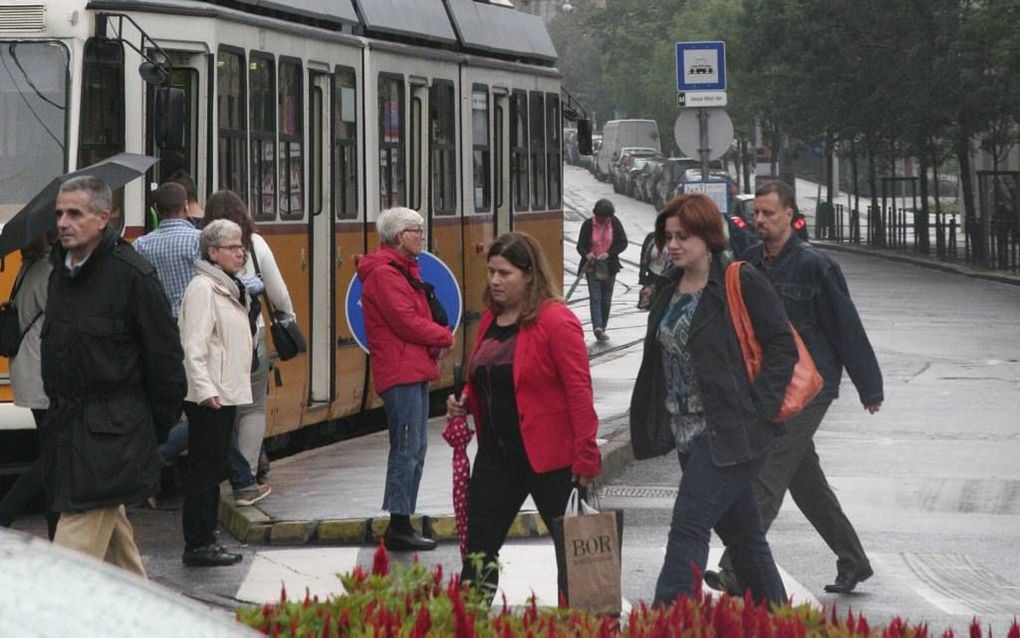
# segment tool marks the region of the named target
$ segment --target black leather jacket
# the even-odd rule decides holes
[[[740,270],[743,298],[763,352],[763,366],[753,385],[749,380],[729,313],[725,289],[725,259],[716,253],[713,257],[709,278],[694,315],[688,341],[701,394],[713,463],[721,467],[746,462],[762,455],[767,451],[775,434],[781,432],[782,426],[770,422],[781,406],[797,360],[796,346],[781,304],[766,280],[747,265]],[[630,411],[631,440],[635,458],[644,459],[668,453],[675,447],[670,415],[665,406],[665,389],[661,346],[657,338],[658,327],[667,309],[682,271],[670,268],[666,273],[668,281],[658,287],[651,307],[642,360],[632,396]]]
[[[155,493],[161,471],[156,452],[157,428],[168,429],[178,418],[186,387],[179,333],[154,267],[109,230],[76,275],[71,277],[64,263],[66,253],[59,245],[52,252],[53,271],[49,281],[41,357],[44,388],[50,400],[47,434],[43,449],[43,477],[54,499],[54,508],[61,512],[74,512],[140,500]]]
[[[852,300],[844,277],[838,264],[823,251],[792,236],[769,267],[764,266],[763,245],[753,246],[742,256],[764,274],[776,290],[790,319],[800,334],[825,382],[824,388],[815,401],[837,399],[843,368],[847,370],[858,392],[860,401],[865,405],[881,402],[883,398],[883,379],[876,357]]]

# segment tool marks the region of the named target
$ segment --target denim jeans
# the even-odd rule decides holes
[[[427,449],[427,424],[429,400],[427,382],[394,386],[381,393],[384,404],[389,431],[389,451],[384,498],[382,508],[390,513],[409,515],[415,513],[417,496]]]
[[[812,438],[832,401],[816,400],[799,414],[788,421],[786,433],[775,441],[755,481],[755,494],[764,530],[768,530],[778,513],[787,490],[798,507],[837,557],[837,572],[842,573],[866,570],[871,565],[853,525],[842,509],[838,499],[824,475]],[[728,555],[724,554],[719,565],[725,569],[735,569]]]
[[[257,481],[252,469],[240,448],[238,434],[235,428],[231,434],[227,456],[228,478],[234,490],[241,490],[250,489],[256,486]]]
[[[589,299],[592,325],[592,329],[605,329],[608,323],[615,281],[615,275],[611,275],[605,280],[599,280],[594,273],[587,273],[586,277],[589,290]]]
[[[766,601],[782,605],[786,598],[786,593],[764,533],[754,494],[753,483],[763,463],[763,458],[727,467],[718,467],[712,461],[707,434],[696,439],[689,454],[679,454],[683,473],[674,507],[664,563],[655,589],[655,604],[670,604],[681,594],[692,595],[694,590],[691,571],[692,563],[704,572],[708,554],[711,531],[715,530],[730,552],[743,584],[750,589],[756,603]]]
[[[157,448],[163,465],[170,465],[177,459],[188,445],[188,421],[186,416],[182,416],[180,421],[170,429],[167,440]]]

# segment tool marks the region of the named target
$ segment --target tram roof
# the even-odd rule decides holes
[[[446,0],[451,10],[450,14],[461,41],[465,47],[484,52],[517,55],[555,62],[558,56],[543,20],[538,16],[498,6],[467,0]]]
[[[386,40],[393,39],[414,42],[431,42],[442,47],[504,58],[527,60],[548,65],[555,64],[558,56],[544,23],[540,17],[505,7],[474,0],[88,0],[91,8],[113,10],[184,10],[189,13],[203,13],[202,6],[215,10],[215,6],[322,27],[332,25],[337,30]]]

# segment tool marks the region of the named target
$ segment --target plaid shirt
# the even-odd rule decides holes
[[[199,257],[199,240],[201,232],[185,219],[164,219],[155,230],[137,239],[133,245],[136,251],[148,260],[155,268],[169,302],[173,316],[177,319],[184,292],[195,273],[194,263]]]

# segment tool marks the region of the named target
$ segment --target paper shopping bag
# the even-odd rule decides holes
[[[565,567],[567,592],[563,593],[570,608],[582,609],[601,614],[619,614],[621,610],[621,551],[623,520],[622,512],[608,510],[558,518],[554,522],[554,541],[561,546],[559,554]]]

